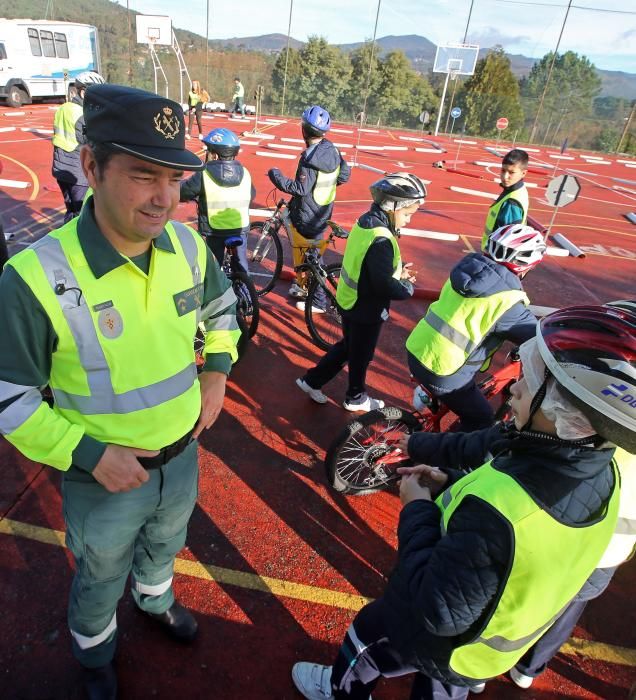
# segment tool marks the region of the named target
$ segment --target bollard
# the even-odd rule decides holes
[[[557,233],[550,234],[554,241],[563,248],[569,251],[570,255],[577,257],[582,258],[586,257],[585,253],[574,244],[566,238],[563,234]]]

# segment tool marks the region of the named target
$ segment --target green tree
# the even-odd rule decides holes
[[[378,93],[381,79],[380,68],[381,64],[379,56],[380,50],[379,46],[368,41],[349,54],[351,69],[350,77],[347,85],[341,96],[341,112],[352,120],[363,110],[367,88],[369,82],[369,97],[366,104],[366,114],[377,114],[377,102],[376,97]]]
[[[502,47],[496,47],[488,52],[487,56],[477,62],[474,75],[466,82],[460,95],[466,115],[466,127],[468,131],[485,136],[493,136],[497,133],[496,122],[499,117],[506,117],[509,121],[508,129],[513,133],[523,125],[523,113],[519,97],[519,85],[511,70],[510,63]]]
[[[285,49],[279,53],[272,71],[272,88],[271,103],[274,108],[278,110],[282,110],[283,91],[285,91],[285,113],[289,113],[289,88],[292,82],[297,79],[301,72],[301,60],[299,51],[293,48]],[[285,82],[285,72],[287,72],[287,79]]]

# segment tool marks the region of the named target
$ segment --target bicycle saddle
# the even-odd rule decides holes
[[[243,240],[241,236],[231,236],[225,239],[225,246],[228,247],[237,247],[243,245]]]
[[[327,223],[332,229],[334,236],[340,238],[345,239],[349,237],[349,232],[341,226],[332,220],[328,220]]]

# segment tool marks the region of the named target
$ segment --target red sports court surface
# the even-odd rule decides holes
[[[263,300],[261,327],[249,352],[232,374],[224,410],[216,425],[202,437],[200,452],[202,471],[199,500],[189,531],[188,546],[179,556],[175,584],[179,599],[198,613],[201,636],[192,648],[176,647],[134,611],[130,596],[124,598],[118,612],[120,636],[118,663],[123,699],[172,698],[176,694],[225,700],[298,698],[290,679],[291,664],[304,658],[329,663],[351,619],[365,600],[379,595],[393,563],[399,502],[395,492],[357,498],[338,497],[325,486],[322,464],[325,449],[349,417],[340,407],[346,379],[340,375],[325,391],[334,400],[326,406],[314,405],[293,383],[321,354],[309,341],[302,316],[285,296],[285,282]],[[0,627],[0,698],[82,698],[78,671],[70,653],[65,614],[72,565],[63,543],[58,471],[32,463],[1,442],[0,551],[3,611]],[[558,213],[554,227],[586,251],[586,258],[550,257],[525,283],[533,303],[552,306],[633,297],[636,266],[636,227],[623,216],[636,208],[636,163],[588,153],[565,152],[572,160],[553,157],[555,150],[531,151],[531,215],[547,226],[553,211],[542,199],[543,188],[553,175],[575,170],[583,188],[578,201]],[[485,149],[495,143],[460,143],[452,138],[432,139],[448,152],[440,152],[417,132],[361,131],[357,163],[382,170],[405,170],[431,181],[427,202],[409,225],[419,234],[401,238],[404,258],[414,262],[420,288],[427,296],[439,290],[455,260],[477,246],[489,201],[482,193],[497,194],[497,157]],[[605,595],[591,604],[574,636],[531,690],[521,691],[503,676],[488,684],[484,698],[622,698],[636,679],[636,646],[632,594],[636,572],[633,562],[621,568]],[[0,208],[14,251],[61,223],[63,206],[58,187],[50,175],[52,106],[42,105],[0,114]],[[422,297],[394,306],[369,376],[370,391],[390,402],[407,406],[411,392],[403,351],[405,337],[427,307]],[[273,119],[260,125],[267,138],[244,137],[241,159],[251,171],[258,192],[254,208],[265,208],[271,187],[264,173],[273,166],[292,176],[301,146],[298,122]],[[355,166],[350,183],[340,188],[334,218],[347,227],[368,206],[368,186],[379,174]],[[356,155],[357,129],[337,124],[331,137],[352,161]],[[229,121],[226,115],[205,115],[204,127],[227,126],[239,133],[252,129],[253,121]],[[409,697],[406,680],[381,685],[374,697],[385,700]],[[455,174],[432,167],[433,161],[458,161]],[[178,218],[192,220],[193,205],[180,205]],[[457,241],[427,237],[439,233],[459,235]]]

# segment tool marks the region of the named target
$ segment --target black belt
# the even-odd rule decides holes
[[[170,445],[161,448],[158,455],[151,457],[137,457],[139,463],[146,469],[158,469],[183,452],[186,448],[193,440],[192,435],[194,428],[185,435]]]

